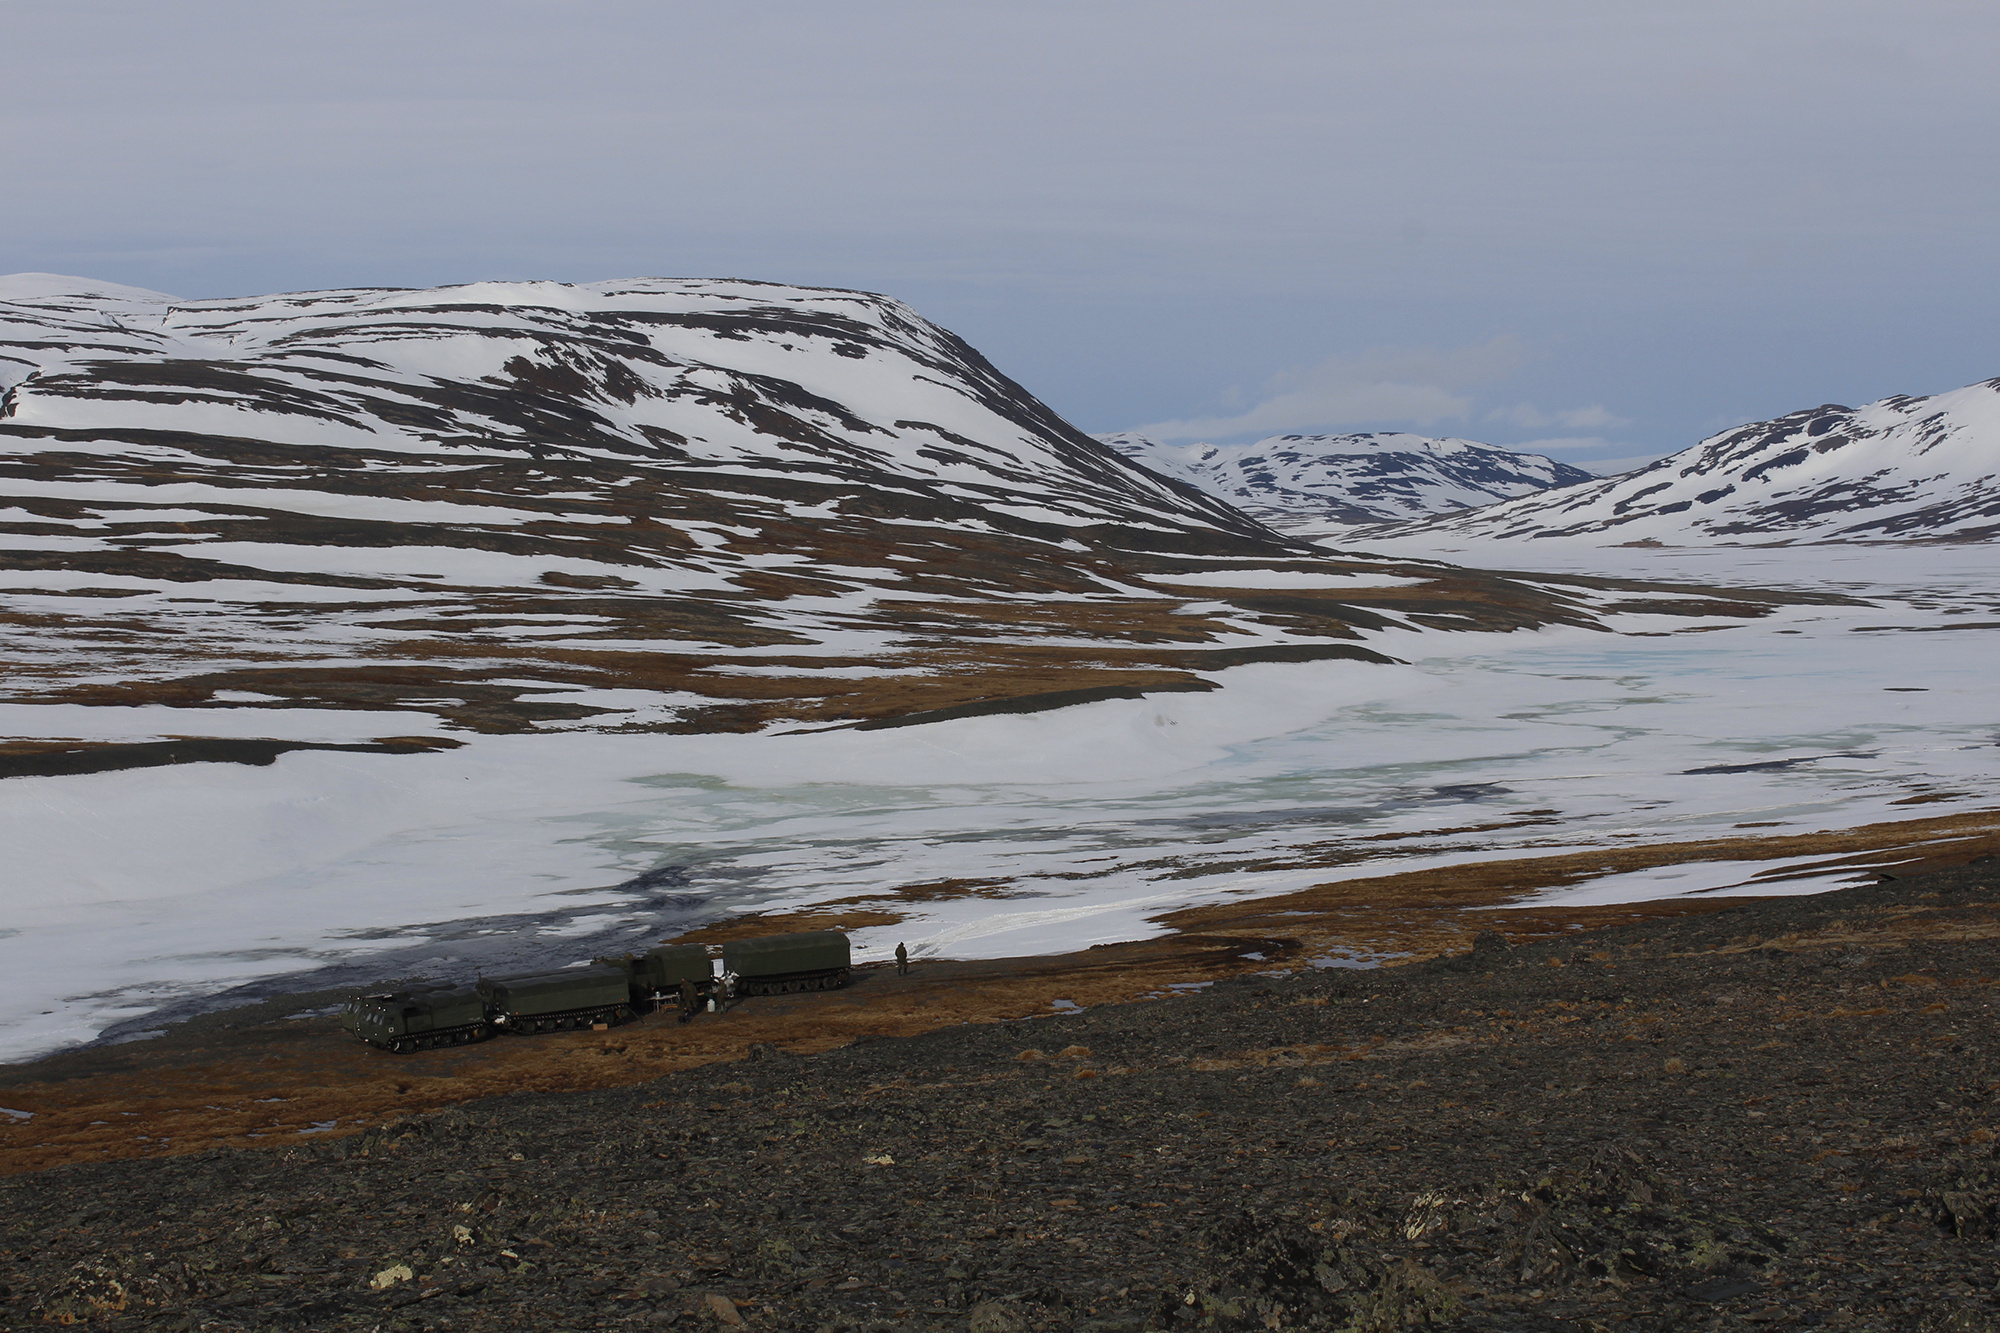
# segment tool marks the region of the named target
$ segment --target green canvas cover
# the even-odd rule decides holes
[[[415,993],[406,1009],[409,1032],[416,1032],[464,1026],[484,1021],[485,1001],[475,990],[469,987],[455,987]],[[408,1012],[412,1009],[418,1010],[414,1015]]]
[[[489,1003],[507,1013],[530,1015],[622,1004],[629,1000],[630,981],[624,968],[594,966],[529,976],[481,979],[478,989]]]
[[[723,945],[724,969],[745,978],[829,971],[850,967],[851,950],[848,938],[840,931],[805,932],[728,942]]]
[[[639,955],[628,954],[602,957],[592,960],[597,964],[622,968],[628,975],[632,988],[643,993],[676,989],[683,980],[705,981],[713,977],[713,969],[705,947],[697,944],[663,945]]]
[[[682,980],[706,981],[713,977],[713,967],[705,947],[697,944],[658,946],[640,958],[636,978],[651,989],[668,990],[677,988]]]

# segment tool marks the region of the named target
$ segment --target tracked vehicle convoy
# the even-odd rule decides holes
[[[498,1033],[525,1034],[616,1025],[685,997],[716,1009],[738,998],[834,989],[851,981],[851,944],[842,932],[821,930],[725,942],[719,975],[705,945],[663,945],[647,952],[594,959],[589,966],[514,977],[482,978],[473,987],[435,987],[350,997],[343,1008],[343,1028],[359,1042],[399,1054],[482,1040]]]
[[[722,950],[724,976],[731,979],[734,992],[746,995],[765,995],[831,989],[846,985],[850,977],[851,953],[848,938],[839,931],[797,933],[727,942]]]

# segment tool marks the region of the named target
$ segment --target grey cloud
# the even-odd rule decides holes
[[[1529,403],[1520,403],[1512,407],[1492,409],[1485,414],[1484,420],[1490,423],[1503,423],[1526,429],[1539,429],[1558,424],[1568,429],[1615,428],[1630,425],[1630,420],[1615,415],[1599,405],[1549,412],[1544,412]]]
[[[1442,349],[1377,349],[1357,358],[1329,357],[1309,369],[1282,372],[1272,378],[1260,400],[1242,412],[1156,422],[1134,428],[1141,435],[1167,440],[1315,430],[1366,424],[1413,424],[1426,427],[1468,416],[1472,402],[1462,391],[1482,383],[1506,378],[1519,368],[1524,359],[1519,339],[1506,334],[1479,345]]]
[[[1352,368],[1383,343],[1477,348],[1498,328],[1562,353],[1510,371],[1508,399],[1578,406],[1504,421],[1522,430],[1619,431],[1613,408],[1668,447],[1690,443],[1725,408],[1735,422],[1808,404],[1947,388],[2000,373],[1987,295],[2000,277],[1989,222],[2000,210],[2000,81],[1990,77],[2000,8],[1948,0],[1700,0],[1646,8],[1570,0],[1213,4],[1206,0],[948,1],[446,0],[202,0],[15,0],[6,7],[7,75],[0,89],[0,270],[65,270],[196,297],[359,283],[422,285],[487,277],[744,276],[889,290],[956,329],[1089,430],[1147,418],[1284,425],[1469,421],[1494,405],[1443,366],[1313,369],[1225,408],[1224,389],[1334,351]]]

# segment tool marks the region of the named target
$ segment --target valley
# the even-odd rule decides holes
[[[953,336],[885,297],[751,283],[492,284],[196,302],[30,274],[0,281],[7,366],[0,416],[0,604],[8,629],[0,711],[0,834],[18,884],[0,923],[0,1058],[121,1049],[216,1015],[387,982],[555,967],[663,939],[837,925],[870,963],[904,942],[926,966],[1028,968],[1101,949],[1099,998],[1124,999],[1238,970],[1390,967],[1464,945],[1478,912],[1558,933],[1614,910],[1677,912],[1734,898],[1820,892],[1901,864],[1946,864],[1988,851],[2000,798],[1989,687],[1990,547],[1974,541],[1758,547],[1530,541],[1352,523],[1318,533],[1303,489],[1215,496],[1077,432]],[[1302,487],[1337,485],[1312,457],[1423,457],[1501,472],[1436,481],[1443,506],[1475,504],[1474,482],[1534,491],[1466,514],[1565,502],[1607,485],[1460,440],[1286,436]],[[967,1013],[1017,1013],[1013,991]]]

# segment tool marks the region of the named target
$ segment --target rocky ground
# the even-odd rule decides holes
[[[0,1181],[0,1323],[170,1329],[590,1329],[632,1326],[956,1330],[1254,1328],[1639,1329],[1699,1328],[1988,1329],[2000,1314],[1994,1240],[2000,1205],[1992,999],[2000,982],[2000,869],[1990,861],[1813,898],[1775,899],[1512,947],[1489,934],[1469,953],[1403,968],[1230,979],[1176,997],[1033,1021],[963,1025],[800,1055],[760,1045],[749,1058],[612,1089],[497,1097],[318,1144],[66,1166]]]

